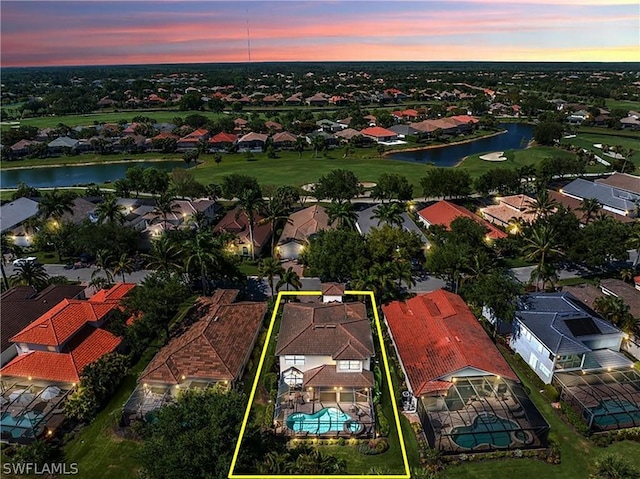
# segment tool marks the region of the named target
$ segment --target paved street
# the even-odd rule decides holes
[[[44,264],[45,269],[50,276],[66,276],[70,281],[90,282],[92,273],[97,269],[95,267],[91,267],[68,270],[64,269],[64,265],[58,264]],[[138,283],[142,281],[151,271],[147,270],[140,270],[126,275],[126,281]],[[15,270],[12,264],[10,262],[5,268],[7,276],[11,276]],[[117,279],[121,280],[121,276]]]

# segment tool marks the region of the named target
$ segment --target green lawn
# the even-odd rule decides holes
[[[480,159],[481,154],[470,155],[456,167],[462,168],[468,171],[472,177],[477,177],[490,170],[496,168],[508,168],[513,169],[528,165],[537,165],[546,158],[569,157],[575,156],[572,153],[552,147],[540,146],[533,147],[521,150],[508,150],[503,154],[507,159],[501,162],[493,162]]]
[[[607,99],[605,102],[607,108],[613,109],[617,109],[630,110],[640,111],[640,102],[636,101],[623,100]]]
[[[134,154],[122,153],[109,155],[89,154],[85,154],[74,156],[67,156],[44,158],[24,159],[14,160],[3,162],[3,169],[9,169],[19,167],[50,166],[53,165],[68,165],[90,163],[100,163],[129,160],[154,160],[163,159],[176,161],[177,160],[182,160],[182,153],[168,153],[147,152]]]
[[[550,405],[548,400],[538,391],[536,386],[523,374],[519,371],[519,367],[509,354],[503,354],[520,378],[524,386],[531,390],[529,396],[551,426],[550,436],[559,442],[561,450],[561,465],[551,465],[536,459],[504,459],[464,464],[447,468],[446,475],[447,479],[491,479],[501,477],[507,477],[521,479],[586,479],[589,475],[589,468],[595,458],[607,452],[619,453],[640,468],[640,454],[636,454],[639,448],[638,443],[627,441],[616,443],[606,448],[597,448],[592,442],[580,435],[571,427],[564,423]]]
[[[603,154],[602,150],[593,146],[595,144],[604,144],[610,147],[619,146],[625,149],[631,149],[635,152],[630,158],[636,165],[640,165],[640,137],[633,138],[624,136],[617,136],[605,135],[594,133],[579,133],[575,138],[563,139],[562,142],[581,147],[594,153],[606,160],[609,158]]]

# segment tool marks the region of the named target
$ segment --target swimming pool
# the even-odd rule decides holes
[[[43,417],[42,413],[30,411],[15,417],[10,415],[8,412],[3,413],[0,419],[0,424],[3,431],[8,431],[14,438],[23,437],[33,437],[33,428],[40,422]]]
[[[362,425],[359,422],[351,420],[351,416],[336,408],[324,408],[313,414],[299,413],[293,413],[287,417],[286,424],[289,429],[297,433],[302,432],[306,432],[312,434],[324,434],[330,432],[341,432],[348,428],[347,432],[356,433],[362,429]]]
[[[451,438],[457,445],[466,449],[472,449],[480,445],[487,444],[494,447],[501,448],[507,447],[514,441],[525,443],[529,438],[520,428],[518,424],[510,420],[504,419],[492,414],[477,415],[471,426],[461,426],[453,428],[451,434]]]
[[[601,428],[622,427],[627,427],[636,425],[640,425],[640,407],[627,400],[621,399],[607,399],[600,402],[598,406],[588,409],[594,415],[593,424]]]

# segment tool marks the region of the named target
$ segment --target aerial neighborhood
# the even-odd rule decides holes
[[[25,69],[10,69],[3,75],[1,201],[2,267],[0,307],[1,451],[4,464],[76,463],[81,477],[207,477],[297,475],[403,475],[418,478],[494,477],[487,470],[520,477],[638,477],[592,475],[605,461],[637,456],[640,424],[640,98],[638,71],[622,65],[519,64],[345,64],[157,65],[43,70],[33,82]]]

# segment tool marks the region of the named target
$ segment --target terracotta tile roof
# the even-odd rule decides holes
[[[169,384],[178,384],[187,379],[203,379],[213,381],[234,381],[238,379],[250,354],[267,309],[266,303],[242,302],[230,304],[223,301],[235,300],[238,290],[223,291],[212,298],[201,298],[198,313],[202,317],[181,335],[171,340],[152,360],[140,376],[139,382],[154,381]]]
[[[36,379],[56,382],[71,383],[79,382],[82,369],[88,364],[113,351],[119,346],[121,339],[107,331],[87,325],[84,330],[62,352],[34,351],[18,356],[0,370],[3,376],[20,377],[29,377]]]
[[[238,206],[227,213],[214,228],[213,232],[226,232],[236,234],[242,243],[250,243],[250,238],[247,216],[243,213],[236,217]],[[264,218],[256,213],[254,216],[255,224],[253,231],[254,242],[257,248],[261,248],[269,239],[271,235],[271,228],[270,224],[257,225]]]
[[[231,133],[221,132],[208,139],[209,143],[232,143],[236,141],[237,139],[237,135]]]
[[[343,295],[345,290],[345,285],[340,283],[325,282],[327,283],[322,283],[322,295]]]
[[[322,230],[332,229],[334,227],[329,225],[329,219],[325,209],[319,205],[314,205],[291,214],[288,221],[284,227],[278,243],[280,245],[293,241],[304,242],[312,235],[316,234]]]
[[[432,391],[444,389],[447,384],[446,378],[465,368],[470,367],[493,374],[516,380],[517,378],[460,296],[443,290],[437,290],[430,293],[422,294],[403,302],[397,301],[382,306],[383,312],[414,395],[418,396]]]
[[[361,132],[355,129],[351,128],[346,128],[346,129],[336,132],[335,135],[336,137],[341,138],[348,140],[350,140],[355,137],[362,136]]]
[[[109,289],[102,289],[88,300],[93,303],[97,303],[113,301],[119,301],[128,294],[131,290],[135,288],[136,284],[134,283],[117,283]]]
[[[495,239],[504,238],[508,235],[489,223],[465,208],[450,202],[442,200],[419,211],[417,214],[431,225],[442,225],[449,229],[452,221],[461,216],[469,218],[486,227],[488,231],[488,238]]]
[[[562,205],[573,212],[581,222],[584,222],[585,213],[580,210],[582,203],[580,200],[567,196],[553,190],[549,190],[549,195],[551,199],[555,200],[558,204]],[[599,214],[602,213],[624,223],[630,223],[635,221],[636,219],[629,216],[620,215],[604,209],[600,209]]]
[[[267,121],[265,122],[265,126],[267,129],[278,130],[282,130],[282,128],[283,128],[281,124],[273,121]]]
[[[297,138],[297,136],[285,131],[286,132],[280,132],[273,135],[272,139],[274,144],[281,143],[291,142],[292,143],[296,142]]]
[[[362,130],[359,132],[363,135],[377,138],[386,137],[397,137],[397,134],[394,132],[385,128],[376,126],[374,127],[369,127]]]
[[[336,372],[336,365],[324,365],[303,372],[303,387],[358,387],[362,388],[374,386],[374,377],[372,372],[364,370],[360,372]]]
[[[264,142],[268,139],[268,135],[254,132],[250,132],[243,136],[238,140],[239,143],[246,142],[251,142],[255,141]]]
[[[152,138],[152,140],[160,140],[168,138],[172,138],[178,140],[180,137],[177,135],[173,134],[169,132],[162,132]]]
[[[366,315],[366,309],[364,303],[343,303],[333,302],[324,304],[312,303],[288,303],[284,306],[282,321],[276,346],[276,355],[300,354],[313,355],[329,355],[334,358],[339,355],[343,359],[365,359],[374,356],[373,338],[369,322]]]
[[[507,224],[513,217],[527,222],[534,222],[536,218],[536,213],[527,213],[526,211],[534,204],[534,200],[526,195],[521,194],[511,196],[501,197],[498,204],[485,207],[481,209],[482,214],[488,221],[500,224]]]

